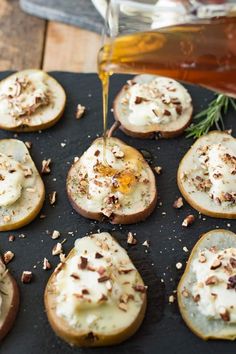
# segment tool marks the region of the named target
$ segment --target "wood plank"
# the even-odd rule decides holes
[[[26,14],[20,9],[18,0],[1,0],[0,5],[0,70],[21,70],[27,68],[40,68],[42,63],[42,58],[43,52],[46,21]]]
[[[44,56],[43,67],[44,70],[57,70],[77,72],[97,72],[97,54],[101,44],[101,36],[92,32],[60,23],[54,22],[48,22]]]

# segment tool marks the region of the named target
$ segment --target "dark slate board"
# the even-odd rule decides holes
[[[102,130],[101,87],[96,74],[76,74],[56,72],[52,74],[65,88],[68,100],[64,116],[56,126],[42,133],[19,134],[19,138],[24,141],[29,140],[33,142],[31,154],[39,169],[43,158],[53,158],[52,174],[44,178],[47,193],[58,190],[58,203],[54,208],[46,201],[42,211],[48,217],[42,220],[38,218],[29,225],[13,233],[17,239],[12,243],[8,243],[9,232],[1,233],[0,250],[3,252],[10,249],[16,254],[15,259],[9,264],[9,268],[15,276],[20,286],[21,294],[20,311],[13,329],[1,344],[0,352],[6,354],[78,353],[117,354],[123,353],[150,354],[196,354],[235,353],[235,343],[218,341],[205,342],[196,337],[185,325],[179,313],[177,304],[168,304],[168,297],[176,287],[183,270],[177,270],[175,266],[177,262],[185,263],[188,256],[182,249],[185,245],[190,250],[203,232],[219,227],[235,231],[236,221],[214,219],[206,217],[198,218],[198,213],[185,204],[182,210],[173,210],[172,203],[179,194],[176,184],[176,172],[180,159],[193,142],[182,137],[171,140],[140,140],[126,137],[120,130],[116,135],[128,143],[139,149],[145,149],[153,155],[153,165],[163,166],[163,174],[157,177],[160,201],[163,202],[145,222],[136,225],[124,226],[97,223],[87,220],[73,212],[65,194],[65,181],[68,168],[74,156],[80,156]],[[55,336],[48,323],[44,312],[43,299],[44,288],[51,271],[42,271],[42,260],[46,256],[55,267],[59,258],[51,256],[51,250],[56,241],[51,240],[46,230],[51,231],[56,229],[62,233],[61,240],[67,238],[64,248],[67,253],[73,246],[75,238],[98,230],[110,231],[128,251],[130,256],[140,271],[148,287],[148,310],[144,321],[139,331],[131,338],[121,345],[111,348],[87,349],[73,349]],[[188,86],[193,98],[195,112],[199,112],[213,96],[209,91],[192,86]],[[24,286],[19,281],[22,270],[34,270],[34,282]],[[111,99],[128,77],[118,76],[111,79]],[[182,219],[191,212],[197,216],[195,224],[186,229],[181,226]],[[85,105],[88,111],[85,117],[78,121],[74,118],[77,103]],[[126,246],[126,236],[128,231],[136,232],[138,241],[137,246]],[[236,129],[235,113],[230,112],[226,121],[226,127]],[[147,253],[141,243],[148,239],[151,245]],[[14,134],[1,131],[0,138],[13,137]],[[17,236],[22,233],[27,236],[23,239]],[[67,234],[71,231],[75,232],[75,237]],[[66,147],[61,147],[60,142],[66,142]],[[1,73],[0,78],[6,77],[7,73]],[[111,112],[109,119],[111,124],[113,120]],[[166,282],[161,282],[162,277]],[[33,269],[34,264],[37,268]]]
[[[99,14],[90,0],[24,0],[20,0],[20,4],[23,10],[32,15],[34,15],[45,19],[63,22],[93,31],[98,33],[102,33],[103,24],[103,20],[100,14]]]

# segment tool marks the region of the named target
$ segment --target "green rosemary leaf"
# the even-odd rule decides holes
[[[186,130],[187,136],[186,134],[187,139],[191,137],[196,139],[203,135],[207,134],[214,124],[218,130],[224,130],[224,119],[223,115],[227,113],[230,106],[231,105],[235,111],[236,109],[236,103],[234,99],[222,94],[218,94],[217,97],[210,102],[207,108],[197,114],[194,118],[197,122],[190,125]]]

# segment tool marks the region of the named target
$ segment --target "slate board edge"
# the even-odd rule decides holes
[[[57,21],[71,25],[77,26],[101,34],[103,27],[101,15],[96,10],[92,3],[91,4],[96,12],[98,19],[101,22],[96,22],[91,18],[84,17],[80,17],[71,13],[66,14],[66,13],[59,9],[40,5],[34,3],[29,0],[20,0],[20,5],[23,11],[27,12],[28,14],[52,21]]]

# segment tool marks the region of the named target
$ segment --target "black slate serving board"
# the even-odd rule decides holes
[[[0,345],[0,353],[9,354],[74,353],[93,354],[118,354],[122,353],[151,354],[202,354],[235,353],[235,343],[223,341],[215,341],[205,342],[196,337],[185,325],[179,313],[177,304],[168,304],[168,297],[176,287],[183,270],[176,270],[176,262],[185,263],[189,255],[182,250],[185,245],[190,251],[201,233],[219,227],[235,231],[236,221],[215,219],[202,216],[200,220],[198,213],[186,204],[181,210],[175,210],[172,206],[173,202],[180,194],[176,185],[176,172],[180,159],[193,142],[182,137],[170,140],[141,140],[129,138],[119,131],[115,135],[136,148],[145,150],[151,153],[153,166],[163,166],[163,174],[157,177],[159,199],[162,203],[146,221],[140,224],[125,226],[115,226],[104,223],[95,223],[80,216],[73,212],[65,194],[65,181],[68,168],[74,157],[82,154],[102,130],[101,86],[96,74],[76,74],[55,72],[51,74],[66,88],[67,102],[65,114],[55,127],[41,133],[18,134],[18,139],[34,142],[30,153],[40,170],[42,159],[50,157],[53,161],[51,174],[44,177],[47,194],[55,189],[58,193],[58,201],[55,207],[50,206],[47,198],[42,211],[47,217],[43,219],[36,218],[31,224],[17,231],[10,232],[16,236],[14,243],[9,243],[8,238],[9,232],[2,232],[0,236],[0,252],[11,250],[15,253],[15,258],[8,266],[19,283],[21,293],[20,311],[13,329]],[[51,255],[51,249],[57,241],[53,241],[47,233],[55,229],[61,231],[61,240],[67,239],[64,248],[67,253],[72,247],[76,238],[98,230],[111,232],[126,249],[141,273],[148,287],[148,307],[145,319],[139,331],[128,341],[112,348],[80,349],[72,348],[55,336],[49,325],[44,311],[43,296],[45,286],[51,271],[42,271],[42,260],[46,256],[54,266],[60,261]],[[193,99],[195,113],[204,107],[213,96],[209,91],[193,86],[188,86]],[[123,84],[127,76],[112,77],[111,90],[111,100]],[[20,275],[23,270],[33,270],[35,280],[29,285],[20,283]],[[85,105],[88,110],[86,116],[79,121],[75,119],[75,111],[78,103]],[[192,212],[196,217],[196,222],[189,228],[181,227],[182,219]],[[134,246],[126,246],[127,231],[135,232],[139,243]],[[226,127],[236,129],[235,113],[231,111],[226,118]],[[14,137],[13,133],[0,131],[0,138]],[[146,240],[150,240],[150,248],[146,249],[142,244]],[[6,77],[8,73],[0,73],[0,79]],[[114,120],[110,111],[109,123]],[[19,234],[24,234],[26,238],[20,238]],[[60,143],[67,143],[63,148]]]
[[[20,0],[20,4],[23,10],[30,14],[49,20],[64,22],[73,25],[93,31],[98,33],[102,33],[104,21],[102,17],[98,12],[90,0],[25,0]]]

